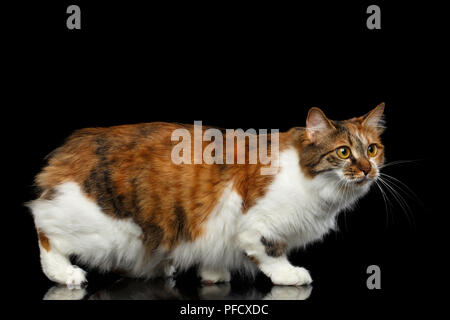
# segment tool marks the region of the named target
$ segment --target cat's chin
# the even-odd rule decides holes
[[[353,189],[359,196],[360,197],[361,197],[366,194],[369,190],[373,182],[373,180],[369,178],[367,178],[359,182],[354,182],[352,183]]]
[[[375,180],[367,177],[362,177],[364,178],[354,179],[347,179],[347,190],[353,193],[354,195],[355,196],[360,197],[362,196],[369,191],[370,187],[374,181]]]
[[[371,180],[365,176],[364,177],[357,179],[353,179],[352,183],[354,183],[356,185],[363,185],[369,182]]]
[[[357,187],[360,186],[369,185],[375,180],[369,177],[365,176],[364,177],[353,179],[347,179],[347,183],[350,185]]]

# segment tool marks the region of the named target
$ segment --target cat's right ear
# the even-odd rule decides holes
[[[314,140],[317,135],[324,132],[335,128],[331,121],[327,118],[321,109],[314,107],[309,110],[306,122],[306,132],[307,136],[310,140]]]

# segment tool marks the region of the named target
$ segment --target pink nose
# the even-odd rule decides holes
[[[363,167],[359,169],[365,174],[363,175],[367,176],[371,169],[371,167]]]

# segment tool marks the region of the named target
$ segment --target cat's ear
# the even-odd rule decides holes
[[[385,103],[383,102],[376,107],[368,113],[361,118],[363,119],[362,124],[365,126],[374,127],[379,129],[382,130],[384,129],[384,123],[383,114],[385,106]]]
[[[328,130],[335,129],[334,125],[332,123],[325,115],[321,109],[314,107],[309,110],[306,122],[306,133],[309,139],[313,140],[314,137],[319,133],[324,132]]]

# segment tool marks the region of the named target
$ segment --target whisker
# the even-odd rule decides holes
[[[387,184],[386,181],[385,181],[380,178],[379,177],[379,182],[382,184],[380,185],[385,187],[386,196],[387,196],[389,200],[389,194],[391,195],[393,199],[397,202],[402,210],[405,214],[409,224],[412,225],[409,215],[409,213],[408,211],[403,204],[401,200],[399,200],[399,199],[392,187]]]
[[[403,182],[400,180],[390,175],[384,173],[380,173],[384,178],[388,178],[392,184],[397,186],[398,189],[402,191],[407,195],[418,202],[422,207],[424,205],[417,194],[409,187]]]
[[[377,181],[375,179],[375,184],[378,188],[379,189],[383,199],[385,207],[386,216],[386,220],[385,229],[387,229],[389,225],[389,214],[391,205],[389,199],[386,194],[385,192]]]
[[[339,180],[338,183],[338,187],[341,188],[343,187],[342,194],[344,198],[344,202],[346,202],[346,185],[345,180]],[[347,222],[346,212],[344,210],[343,214],[344,220],[344,231],[348,231],[348,227]]]
[[[422,159],[417,159],[415,160],[398,160],[390,162],[384,164],[379,167],[380,169],[383,168],[388,167],[393,165],[404,164],[414,163],[422,161]]]
[[[394,184],[391,185],[388,181],[383,179],[379,176],[379,180],[387,189],[385,190],[389,190],[394,199],[395,199],[402,209],[402,210],[405,214],[410,225],[414,228],[415,228],[414,216],[410,207],[406,201],[400,193],[395,189]]]

